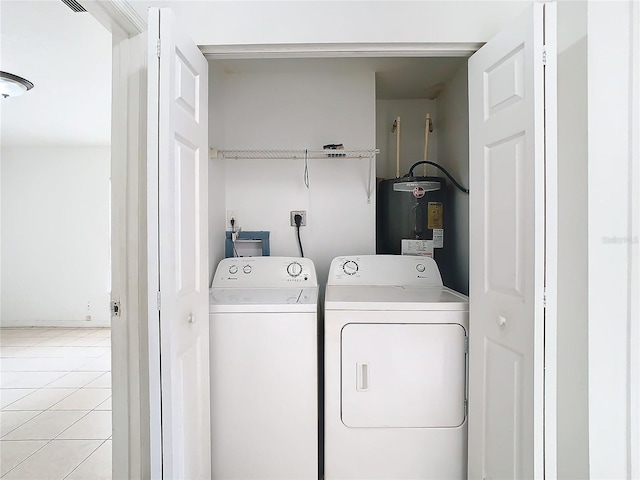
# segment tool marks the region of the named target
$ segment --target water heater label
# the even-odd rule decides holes
[[[424,240],[402,239],[401,242],[401,254],[406,255],[427,256],[433,258],[433,251],[434,245],[432,240]]]
[[[441,229],[433,229],[433,247],[436,248],[443,248],[443,238],[444,230],[440,228]]]
[[[443,204],[440,202],[428,202],[428,209],[427,207],[428,215],[428,229],[443,229]],[[441,248],[440,246],[435,248]],[[435,231],[434,236],[435,238]]]

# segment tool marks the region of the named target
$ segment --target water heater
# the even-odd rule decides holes
[[[435,176],[419,177],[407,177],[384,180],[379,183],[377,198],[377,245],[376,249],[378,254],[403,254],[403,240],[420,240],[424,242],[405,242],[405,249],[413,250],[415,245],[420,249],[423,245],[433,251],[433,257],[439,267],[445,286],[453,281],[453,243],[452,234],[453,220],[451,208],[450,193],[444,178]],[[425,250],[419,250],[423,255]]]

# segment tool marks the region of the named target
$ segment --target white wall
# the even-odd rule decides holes
[[[630,429],[638,433],[637,423],[632,427],[630,413],[637,419],[640,405],[630,402],[629,387],[639,381],[629,375],[638,369],[630,365],[630,357],[638,353],[629,350],[633,340],[629,332],[637,331],[638,318],[631,315],[631,297],[639,295],[630,289],[630,266],[637,251],[637,238],[630,237],[631,227],[636,220],[631,220],[631,187],[638,188],[629,178],[633,168],[637,173],[638,157],[630,149],[639,124],[632,124],[632,100],[637,101],[637,93],[632,90],[632,68],[637,74],[638,58],[638,41],[632,46],[632,34],[638,34],[638,17],[633,11],[638,3],[630,1],[608,2],[593,1],[587,3],[588,146],[588,271],[589,349],[589,445],[590,479],[630,478],[629,466],[639,461],[631,454]]]
[[[2,204],[1,221],[2,245],[1,286],[2,309],[0,318],[1,326],[110,326],[109,306],[110,275],[109,192],[110,148],[106,147],[65,148],[61,147],[3,147],[2,152]]]
[[[224,256],[225,242],[224,235],[226,219],[225,190],[225,163],[215,158],[210,158],[209,164],[209,270],[211,283],[216,266]],[[225,75],[220,69],[216,67],[215,62],[209,62],[209,144],[211,148],[219,148],[224,145],[225,99]]]
[[[289,226],[290,210],[307,210],[307,226],[300,228],[305,256],[314,260],[320,281],[324,284],[331,260],[337,255],[375,253],[375,185],[369,204],[367,198],[369,160],[335,158],[308,160],[309,188],[304,185],[304,160],[226,160],[224,165],[225,209],[237,211],[239,225],[244,231],[270,230],[271,255],[299,256],[294,227]],[[348,149],[374,149],[375,121],[375,78],[373,72],[313,72],[220,74],[221,90],[214,86],[211,117],[217,117],[216,128],[223,132],[212,132],[212,139],[220,143],[212,146],[221,149],[321,149],[324,144],[341,143]],[[224,231],[217,220],[210,227],[211,234],[222,238]]]
[[[439,120],[436,125],[439,140],[438,149],[439,162],[462,185],[469,188],[469,151],[468,80],[468,71],[467,66],[465,62],[457,71],[437,99]],[[468,295],[469,287],[469,196],[455,188],[451,182],[447,180],[452,198],[452,207],[454,211],[454,223],[453,234],[455,250],[454,267],[456,272],[455,281],[450,287]]]
[[[586,18],[587,8],[585,2],[561,2],[558,6],[559,33],[558,78],[558,271],[557,334],[557,446],[558,478],[589,478],[589,448],[588,361],[588,227],[586,206],[588,202],[588,173],[587,123],[588,119],[587,96],[587,31]]]
[[[387,179],[396,177],[396,150],[397,134],[392,132],[392,126],[397,116],[401,117],[400,140],[400,177],[405,175],[413,163],[423,160],[424,152],[425,122],[425,114],[429,113],[434,124],[438,122],[437,104],[434,100],[418,99],[408,99],[406,100],[377,100],[376,105],[376,145],[380,152],[376,159],[377,166],[376,173],[378,177]],[[438,133],[435,129],[429,136],[428,153],[428,160],[438,162]],[[414,174],[423,175],[423,165],[415,169]],[[428,175],[437,175],[437,171],[430,167],[428,171]]]
[[[529,1],[453,1],[449,0],[431,1],[400,1],[388,0],[372,2],[335,2],[313,1],[296,2],[278,1],[244,1],[240,2],[218,1],[197,2],[191,1],[170,2],[172,9],[198,45],[245,45],[249,44],[387,42],[483,42],[488,40],[505,24],[527,7]],[[162,6],[168,2],[153,2]]]
[[[2,266],[3,262],[2,261],[3,257],[2,252],[2,238],[3,226],[2,217],[3,219],[2,210],[2,173],[2,159],[3,157],[2,150],[0,147],[0,324],[1,326],[2,312]],[[0,116],[2,115],[2,111],[0,108]]]

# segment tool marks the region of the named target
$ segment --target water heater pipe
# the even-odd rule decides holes
[[[400,133],[401,117],[397,116],[392,128],[392,132],[396,134],[396,178],[400,178]]]
[[[424,146],[423,161],[427,162],[428,150],[428,139],[430,131],[431,124],[431,120],[430,113],[426,113],[425,126]],[[423,176],[427,177],[427,163],[424,164]]]

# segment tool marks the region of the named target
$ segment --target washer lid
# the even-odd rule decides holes
[[[468,311],[468,297],[446,287],[379,286],[343,286],[328,285],[326,290],[325,303],[325,310],[420,310],[424,311],[445,310]]]
[[[317,311],[318,288],[255,288],[251,289],[235,288],[212,288],[209,295],[210,313],[231,312],[276,312],[280,311],[293,312]]]

